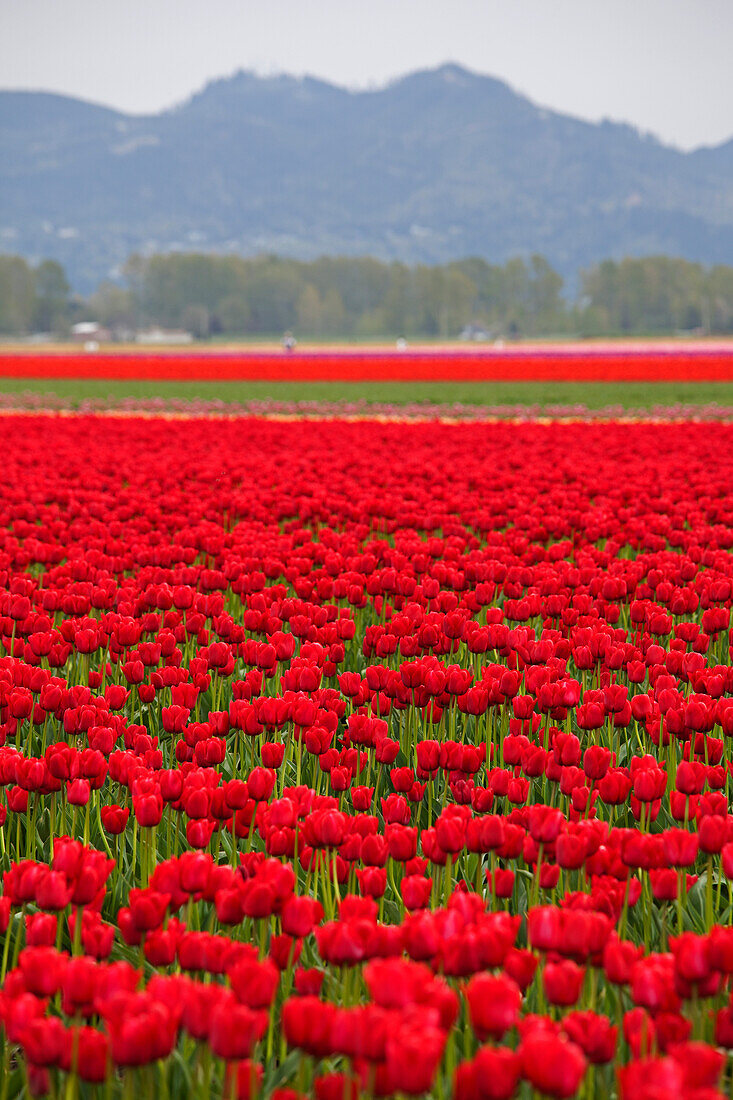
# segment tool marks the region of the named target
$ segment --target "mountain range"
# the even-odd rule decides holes
[[[370,254],[383,259],[433,263],[476,254],[496,263],[513,256],[542,253],[566,278],[604,258],[666,253],[712,264],[733,262],[733,141],[685,153],[622,123],[590,123],[539,107],[501,81],[449,64],[403,77],[378,90],[352,91],[312,78],[262,77],[247,71],[211,82],[181,105],[154,115],[134,116],[69,97],[40,92],[0,91],[0,251],[61,260],[76,290],[88,291],[102,278],[115,277],[130,253],[176,250],[282,254],[307,259],[323,254]]]

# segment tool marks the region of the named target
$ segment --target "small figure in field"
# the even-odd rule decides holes
[[[291,352],[297,347],[297,342],[292,332],[286,331],[283,336],[282,341],[282,346],[286,352]]]

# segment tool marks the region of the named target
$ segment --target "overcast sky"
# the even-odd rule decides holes
[[[451,60],[505,80],[539,104],[592,120],[605,117],[629,122],[685,149],[733,137],[733,0],[358,0],[0,0],[0,87],[53,90],[137,113],[156,111],[181,101],[209,80],[245,68],[264,73],[308,73],[351,87],[378,85],[406,72]]]

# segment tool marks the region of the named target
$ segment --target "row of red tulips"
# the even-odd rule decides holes
[[[729,344],[712,342],[673,344],[619,342],[603,345],[563,344],[476,349],[436,348],[384,349],[300,349],[293,355],[277,350],[222,351],[102,352],[59,351],[55,353],[7,352],[0,355],[0,376],[17,378],[142,379],[176,381],[418,382],[623,382],[729,382],[733,377],[733,352]]]
[[[275,1096],[279,1100],[433,1094],[494,1100],[517,1095],[716,1098],[732,1087],[733,819],[728,814],[733,706],[731,658],[733,429],[719,425],[423,425],[15,418],[0,422],[7,468],[0,490],[0,784],[2,1097],[33,1095]]]

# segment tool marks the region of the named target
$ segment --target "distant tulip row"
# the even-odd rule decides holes
[[[416,400],[402,403],[349,398],[346,390],[337,391],[332,400],[298,400],[275,397],[237,401],[232,393],[225,398],[189,397],[185,391],[179,396],[146,398],[135,396],[83,397],[71,412],[67,399],[52,392],[53,380],[48,378],[43,389],[26,390],[21,393],[0,393],[0,412],[62,412],[64,416],[75,415],[194,418],[213,417],[217,419],[237,417],[312,420],[373,420],[401,422],[489,422],[504,420],[520,422],[553,421],[633,423],[733,422],[733,406],[712,401],[705,403],[650,403],[647,408],[626,407],[616,404],[589,408],[584,403],[520,404],[473,404],[462,401],[441,402]]]
[[[279,349],[221,350],[205,347],[193,351],[163,350],[157,352],[115,351],[0,352],[0,376],[15,378],[60,378],[175,381],[406,382],[436,381],[445,383],[502,381],[519,382],[730,382],[733,378],[733,350],[728,342],[669,343],[634,341],[600,344],[576,343],[472,347],[436,347],[300,348],[293,355]]]

